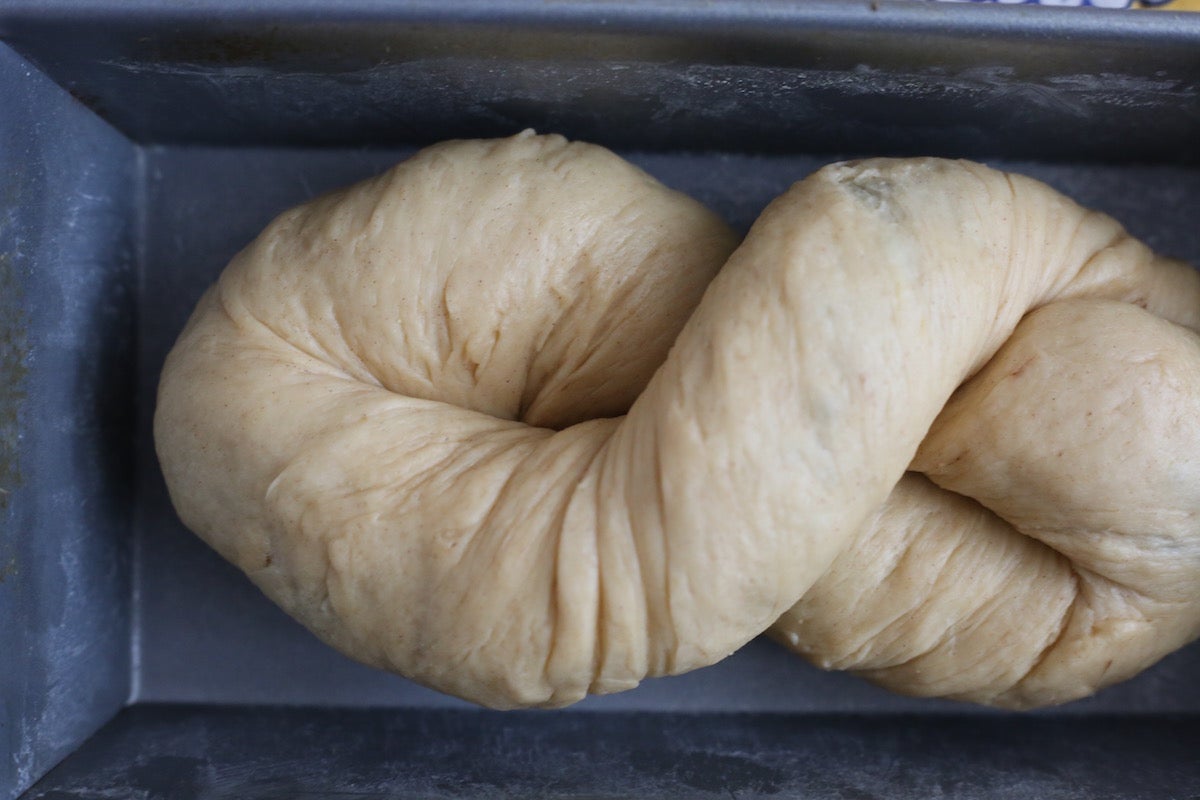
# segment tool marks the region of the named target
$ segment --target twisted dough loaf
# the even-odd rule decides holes
[[[715,216],[599,147],[525,133],[510,139],[439,144],[377,178],[286,212],[231,263],[200,303],[165,364],[155,419],[156,449],[181,519],[324,640],[355,658],[492,707],[560,705],[717,662],[766,629],[822,666],[854,670],[899,691],[1020,707],[1068,701],[1132,674],[1200,634],[1200,339],[1200,278],[1188,267],[1158,258],[1106,216],[1084,210],[1037,182],[970,163],[931,159],[862,161],[828,166],[771,203],[742,244]]]

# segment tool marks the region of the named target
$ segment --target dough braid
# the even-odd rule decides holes
[[[506,140],[449,142],[427,149],[383,175],[284,213],[229,265],[201,301],[164,365],[154,430],[162,470],[181,519],[322,639],[357,659],[490,707],[556,706],[717,662],[765,630],[823,667],[852,670],[898,691],[1021,708],[1068,701],[1130,676],[1200,634],[1200,299],[1200,272],[1156,256],[1105,215],[1085,210],[1038,182],[967,162],[881,159],[830,165],[791,188],[764,211],[743,243],[710,212],[601,148],[527,133]]]

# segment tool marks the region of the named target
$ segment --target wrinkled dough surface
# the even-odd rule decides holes
[[[1128,304],[1075,300],[1049,304],[1026,317],[998,354],[954,395],[927,435],[911,467],[916,470],[902,480],[874,519],[799,602],[774,625],[773,636],[826,668],[848,669],[899,691],[1019,708],[1065,702],[1131,676],[1200,635],[1200,539],[1197,535],[1200,483],[1200,336]]]
[[[165,364],[155,419],[156,448],[180,518],[323,639],[355,658],[489,706],[558,705],[716,662],[768,628],[822,665],[853,669],[899,690],[1020,706],[1062,701],[1129,674],[1197,634],[1195,460],[1170,458],[1195,451],[1195,342],[1200,282],[1189,268],[1157,258],[1107,217],[1082,209],[1039,183],[972,164],[931,159],[861,161],[826,167],[771,203],[742,244],[709,212],[600,148],[527,133],[506,140],[439,144],[379,177],[284,213],[230,264],[200,303]],[[1054,404],[1042,395],[1111,353],[1086,349],[1103,328],[1120,364],[1139,363],[1149,387]],[[1121,430],[1138,432],[1137,481],[1109,463]],[[1063,422],[1083,408],[1102,418],[1075,437]],[[1093,502],[1115,486],[1129,491],[1107,517]],[[1103,390],[1130,376],[1118,367],[1085,378]],[[996,352],[1046,353],[1018,370]],[[1175,449],[1160,457],[1148,442],[1170,439]]]

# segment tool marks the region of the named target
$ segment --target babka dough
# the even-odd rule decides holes
[[[1200,278],[1188,267],[1156,257],[1106,216],[1082,209],[1038,182],[972,164],[925,158],[831,164],[771,203],[742,244],[715,215],[601,148],[528,132],[505,140],[449,142],[429,148],[385,174],[284,213],[229,265],[199,304],[164,365],[154,423],[156,447],[174,504],[184,522],[315,634],[356,659],[491,707],[556,706],[717,662],[766,629],[822,666],[853,669],[897,690],[1020,707],[1066,701],[1133,673],[1200,633],[1200,343]]]

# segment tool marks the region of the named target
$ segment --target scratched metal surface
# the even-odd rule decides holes
[[[0,35],[137,141],[277,145],[394,145],[456,137],[503,135],[530,125],[618,147],[766,152],[877,150],[1034,158],[1195,161],[1195,118],[1200,106],[1195,65],[1200,19],[1189,15],[879,0],[609,0],[605,2],[570,0],[356,0],[334,4],[297,0],[163,2],[158,0],[0,0]]]
[[[125,140],[0,43],[0,797],[8,798],[66,755],[118,710],[129,693],[129,550],[134,309],[133,200],[134,150]]]
[[[962,800],[1158,800],[1194,797],[1200,782],[1200,718],[1109,717],[1091,721],[1075,719],[942,719],[914,716],[657,714],[571,714],[364,710],[251,709],[140,706],[125,712],[74,758],[35,787],[27,800],[88,800],[105,797],[187,800],[296,800],[300,798],[399,800],[542,798],[546,800],[638,798],[693,800],[747,800],[764,797],[857,800],[952,798]]]

